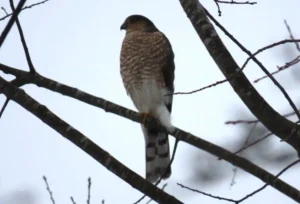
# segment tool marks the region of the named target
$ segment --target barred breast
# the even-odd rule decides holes
[[[149,33],[138,31],[134,31],[126,34],[121,51],[121,57],[120,71],[124,85],[128,95],[130,96],[137,109],[142,112],[148,112],[157,105],[163,102],[164,96],[167,92],[162,71],[162,67],[166,65],[168,54],[170,51],[166,40],[160,32]]]

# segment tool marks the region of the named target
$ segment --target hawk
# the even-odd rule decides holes
[[[147,116],[150,115],[159,120],[162,125],[169,131],[173,131],[174,127],[172,126],[170,116],[172,109],[172,104],[174,89],[174,72],[175,68],[174,59],[174,55],[171,44],[166,36],[160,31],[156,27],[153,22],[146,17],[141,15],[132,15],[126,18],[120,29],[126,30],[126,34],[122,44],[120,58],[120,71],[123,83],[128,95],[137,109],[143,116],[143,123],[141,126],[145,141],[146,169],[146,179],[152,183],[156,182],[159,178],[165,179],[169,178],[171,174],[169,145],[168,134],[158,129],[153,128],[149,129],[143,125]]]

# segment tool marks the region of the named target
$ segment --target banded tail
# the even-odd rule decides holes
[[[171,174],[171,167],[168,167],[170,163],[170,154],[169,145],[168,134],[164,132],[159,132],[159,131],[155,129],[150,129],[152,130],[145,128],[142,124],[142,128],[144,135],[145,139],[145,143],[146,167],[146,180],[153,183],[157,182],[160,178],[165,179],[169,178]]]

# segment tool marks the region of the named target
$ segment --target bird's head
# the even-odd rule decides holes
[[[131,15],[127,17],[124,22],[121,26],[120,28],[121,30],[132,31],[137,31],[154,32],[159,30],[155,27],[155,26],[153,22],[146,17],[141,15]]]

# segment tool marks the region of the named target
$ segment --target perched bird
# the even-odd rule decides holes
[[[171,132],[175,129],[172,125],[170,116],[172,109],[172,104],[174,89],[174,72],[175,68],[174,59],[174,55],[171,44],[165,35],[157,29],[153,22],[146,17],[141,15],[132,15],[127,17],[121,26],[121,30],[126,30],[126,35],[123,41],[120,56],[120,72],[124,86],[133,103],[139,112],[144,116],[143,125],[146,117],[150,115],[159,120],[162,125]],[[167,133],[154,128],[148,129],[141,125],[145,140],[146,168],[146,179],[152,183],[156,182],[159,178],[165,179],[169,178],[171,174],[171,168],[169,167],[170,159],[169,141]]]

